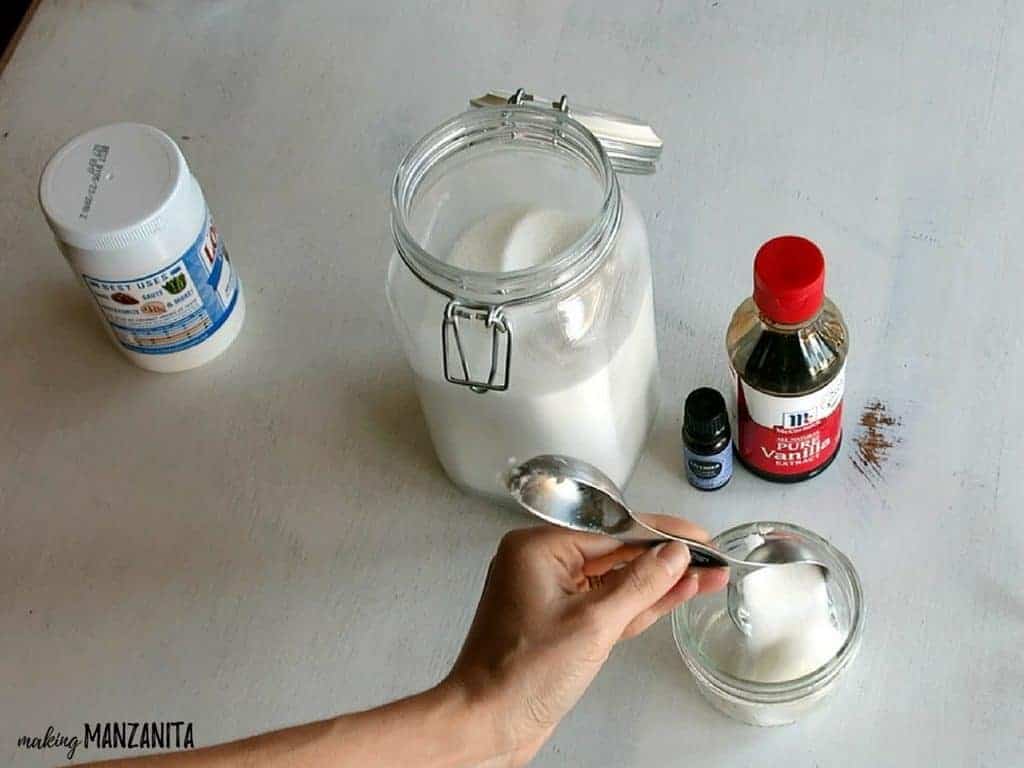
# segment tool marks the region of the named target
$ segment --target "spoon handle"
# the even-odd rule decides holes
[[[704,546],[697,542],[685,541],[690,550],[691,558],[691,565],[697,567],[728,567],[730,563],[716,551],[710,548]]]
[[[620,537],[625,543],[642,544],[653,546],[669,541],[674,541],[686,544],[690,551],[691,565],[695,567],[727,567],[731,564],[730,559],[711,546],[695,540],[671,534],[643,525],[638,532],[639,536]]]
[[[647,543],[651,545],[667,541],[676,541],[686,544],[690,550],[691,564],[696,567],[728,567],[736,561],[710,545],[696,540],[671,534],[652,526],[635,516],[631,516],[632,527],[629,533],[630,537],[634,539],[634,543]]]
[[[666,535],[666,539],[670,539],[674,541],[678,541],[687,545],[690,551],[691,561],[691,565],[695,567],[729,567],[729,562],[717,550],[700,542],[685,538]]]

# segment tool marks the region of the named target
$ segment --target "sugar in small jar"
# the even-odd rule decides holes
[[[850,560],[826,540],[804,528],[781,522],[755,522],[732,528],[717,536],[712,543],[727,554],[743,559],[767,543],[782,543],[798,548],[805,557],[826,566],[827,572],[807,563],[791,563],[756,570],[727,591],[697,597],[675,610],[672,616],[673,633],[680,653],[703,695],[720,712],[748,724],[767,726],[790,724],[831,696],[856,658],[861,642],[865,618],[862,585]],[[729,600],[741,601],[730,607]]]

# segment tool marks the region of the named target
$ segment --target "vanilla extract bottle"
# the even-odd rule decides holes
[[[842,435],[842,407],[849,334],[838,307],[824,295],[825,260],[819,248],[809,240],[795,236],[781,236],[764,243],[754,259],[754,293],[736,309],[727,333],[727,348],[735,379],[737,422],[734,451],[743,465],[753,473],[771,481],[794,482],[812,478],[828,467],[837,455]]]

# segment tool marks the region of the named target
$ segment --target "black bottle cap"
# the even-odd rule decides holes
[[[708,387],[702,387],[692,391],[686,399],[684,407],[683,432],[685,437],[696,442],[711,443],[729,434],[729,421],[725,400],[718,390]]]

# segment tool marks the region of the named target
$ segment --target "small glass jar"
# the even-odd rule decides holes
[[[520,103],[470,110],[438,126],[414,146],[398,168],[393,185],[392,220],[395,249],[387,275],[387,297],[408,360],[437,455],[450,478],[466,490],[506,499],[502,478],[511,464],[544,453],[565,453],[593,463],[621,485],[629,480],[657,411],[657,357],[648,240],[641,214],[621,191],[615,170],[637,170],[637,156],[607,152],[593,132],[566,112],[564,97],[559,109]],[[523,247],[551,249],[521,268],[498,271],[460,262],[457,254],[475,226],[491,217],[549,215],[578,222],[579,236],[570,242],[545,242],[535,229]]]
[[[865,618],[861,582],[850,560],[823,538],[799,526],[778,522],[754,522],[727,530],[713,539],[713,544],[728,554],[742,558],[767,541],[783,539],[799,545],[809,558],[819,561],[830,570],[827,584],[833,625],[845,634],[845,640],[834,656],[825,664],[801,677],[783,682],[762,683],[736,677],[724,670],[736,664],[737,647],[728,640],[737,633],[727,608],[728,591],[696,597],[672,613],[673,634],[681,656],[697,682],[698,689],[711,705],[731,718],[753,725],[770,726],[791,724],[829,697],[856,657],[861,643]]]

